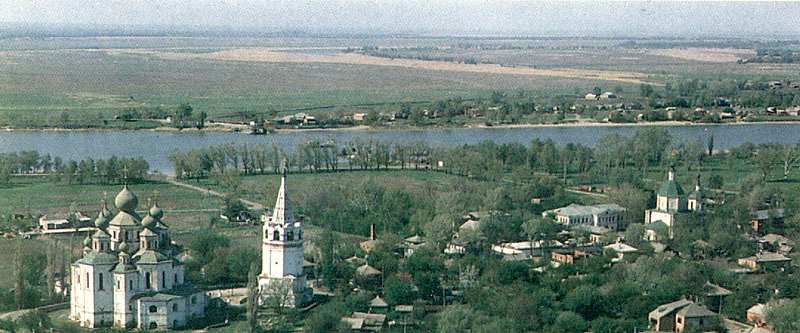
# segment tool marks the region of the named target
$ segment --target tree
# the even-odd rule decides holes
[[[385,296],[386,302],[391,305],[406,304],[410,304],[415,299],[416,295],[413,289],[413,284],[407,280],[395,275],[387,279],[383,289]]]
[[[791,169],[800,159],[800,144],[794,145],[787,144],[783,146],[783,155],[782,153],[783,161],[783,176],[784,180],[788,179],[788,175]]]
[[[305,320],[304,332],[313,333],[329,333],[334,332],[343,333],[347,333],[351,332],[350,327],[341,321],[341,316],[337,313],[327,307],[314,312]]]
[[[709,137],[707,145],[708,156],[712,156],[714,148],[714,136],[713,134]]]
[[[646,97],[650,97],[654,92],[653,86],[649,84],[643,83],[641,83],[639,89],[640,87],[640,92],[641,96]]]
[[[584,285],[576,288],[567,293],[562,302],[565,308],[580,314],[583,319],[591,320],[597,317],[603,313],[603,299],[596,287],[588,285]]]
[[[762,174],[762,180],[766,181],[768,173],[782,161],[781,157],[785,156],[779,145],[775,144],[760,144],[757,149],[755,159],[758,167]]]
[[[250,266],[248,274],[247,296],[246,319],[247,317],[248,328],[250,333],[254,333],[258,331],[257,313],[258,281],[258,276],[257,278],[258,270],[257,265],[254,263]]]
[[[50,318],[45,312],[37,310],[32,310],[21,316],[18,320],[18,325],[27,329],[33,333],[43,333],[49,331],[52,326]]]
[[[472,328],[474,320],[477,320],[478,314],[467,305],[453,305],[451,306],[447,306],[444,310],[440,312],[437,327],[437,332],[442,333],[457,333],[468,332]]]
[[[768,309],[767,316],[767,322],[772,324],[776,332],[781,333],[797,332],[800,331],[800,304],[796,301],[790,301],[783,304],[773,306]]]
[[[561,333],[581,333],[586,331],[589,326],[583,318],[575,312],[568,312],[561,312],[556,319],[556,320],[552,327],[552,332]]]
[[[277,279],[264,286],[262,292],[262,296],[267,304],[274,309],[278,314],[282,314],[285,308],[289,306],[292,299],[293,291],[293,281],[288,279]]]

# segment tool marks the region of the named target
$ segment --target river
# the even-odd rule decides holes
[[[114,155],[129,157],[143,156],[148,162],[152,170],[164,173],[173,173],[173,167],[167,156],[175,149],[187,150],[191,148],[211,146],[229,142],[270,143],[277,142],[289,149],[308,138],[346,142],[355,138],[376,138],[393,142],[404,140],[425,140],[435,147],[471,144],[487,140],[503,143],[517,142],[527,146],[533,138],[551,139],[560,144],[577,143],[593,146],[601,136],[611,133],[632,135],[641,125],[625,126],[557,126],[494,128],[473,128],[375,131],[371,130],[307,131],[284,132],[260,136],[229,132],[178,132],[156,131],[10,131],[0,132],[0,152],[10,152],[26,150],[35,150],[65,159],[104,158]],[[715,138],[715,149],[734,147],[746,142],[760,143],[765,142],[794,143],[800,142],[800,123],[770,124],[723,125],[679,125],[666,127],[676,139],[690,139],[697,138],[704,142],[713,134]]]

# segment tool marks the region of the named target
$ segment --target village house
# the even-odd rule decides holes
[[[717,328],[719,321],[718,316],[706,308],[686,299],[677,301],[661,305],[649,313],[648,317],[651,329],[657,332],[682,332],[694,329],[701,331]]]
[[[586,239],[589,244],[602,244],[605,242],[612,242],[619,241],[620,239],[617,233],[613,230],[608,228],[590,225],[579,225],[572,228],[576,235],[585,235]]]
[[[414,235],[403,240],[404,256],[410,256],[418,249],[426,245],[426,238],[418,235]]]
[[[779,253],[767,252],[761,252],[753,256],[739,259],[738,264],[759,272],[782,270],[782,271],[791,264],[791,258],[785,256]]]
[[[552,215],[557,222],[565,226],[584,225],[607,228],[614,230],[625,225],[624,213],[626,209],[616,204],[602,204],[590,206],[585,206],[574,204],[567,205],[569,206],[546,211],[541,214],[544,218]]]
[[[771,233],[758,238],[758,242],[764,247],[770,247],[768,250],[782,254],[787,255],[792,252],[795,245],[794,241],[782,235]]]
[[[764,327],[772,330],[772,326],[768,323],[766,315],[770,308],[781,305],[787,302],[787,299],[780,299],[778,300],[772,301],[765,303],[758,303],[749,308],[748,309],[746,314],[747,322],[757,327]]]
[[[598,247],[582,247],[573,249],[565,248],[554,249],[551,253],[551,257],[552,261],[557,262],[563,264],[574,264],[592,256],[597,255],[602,253],[602,250]]]
[[[634,262],[638,256],[640,251],[636,248],[627,244],[618,242],[618,243],[611,244],[603,247],[604,251],[608,252],[614,255],[615,257],[611,262]]]
[[[79,228],[83,227],[90,226],[92,221],[91,217],[84,216],[81,212],[75,211],[76,212],[64,213],[55,213],[42,215],[39,219],[39,228],[44,231],[59,229]]]
[[[759,233],[759,234],[773,228],[776,228],[782,226],[784,217],[784,209],[765,209],[763,210],[758,210],[751,213],[751,219],[750,224],[754,232]]]

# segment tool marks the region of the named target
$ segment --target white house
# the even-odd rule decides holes
[[[607,228],[615,230],[619,227],[625,225],[624,213],[626,209],[616,204],[604,204],[589,206],[584,206],[575,204],[571,204],[567,206],[543,212],[541,216],[546,217],[553,214],[557,222],[566,226],[584,225],[588,225]]]

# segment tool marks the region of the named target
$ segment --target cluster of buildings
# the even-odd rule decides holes
[[[164,211],[155,203],[141,216],[136,210],[138,206],[138,197],[125,185],[113,200],[117,212],[112,212],[104,202],[89,234],[84,243],[83,256],[71,265],[70,306],[70,319],[88,328],[111,327],[149,329],[170,329],[186,327],[192,319],[203,318],[211,294],[197,288],[186,281],[181,247],[172,242],[167,224],[162,221]],[[285,306],[299,306],[312,302],[313,290],[307,286],[303,257],[303,225],[294,216],[286,185],[286,175],[284,171],[275,207],[270,216],[263,216],[262,259],[262,271],[258,278],[260,306],[269,301],[271,297],[280,297]]]

